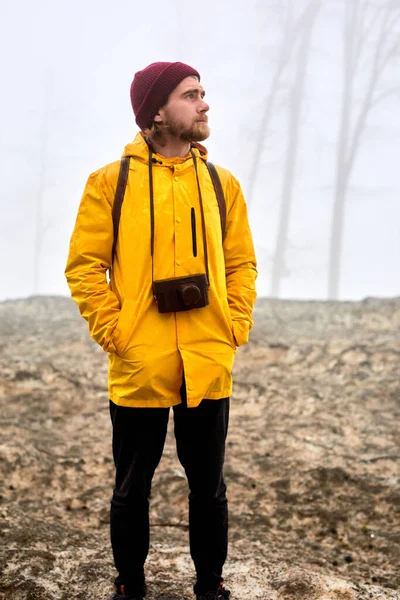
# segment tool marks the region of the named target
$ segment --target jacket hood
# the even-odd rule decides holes
[[[140,132],[135,136],[134,140],[126,145],[123,152],[122,157],[132,157],[141,161],[147,164],[148,162],[148,147],[142,133]],[[165,157],[161,154],[154,152],[153,157],[159,162],[155,162],[155,165],[162,164],[166,165],[181,164],[189,160],[192,160],[190,153],[184,157],[171,157],[169,158]],[[208,157],[208,152],[206,148],[195,141],[192,145],[197,158],[201,158],[202,160],[206,161]]]

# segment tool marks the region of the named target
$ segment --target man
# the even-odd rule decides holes
[[[229,172],[218,167],[217,171],[224,197],[217,196],[207,163],[207,151],[198,143],[209,136],[207,113],[209,109],[198,71],[182,63],[159,62],[150,65],[136,74],[131,86],[131,102],[140,132],[125,149],[123,157],[129,157],[129,168],[118,228],[114,237],[112,211],[120,169],[120,161],[108,165],[90,176],[80,206],[71,242],[66,274],[72,296],[89,325],[90,334],[109,354],[109,391],[116,479],[111,505],[111,540],[118,577],[112,600],[142,600],[146,592],[144,566],[149,547],[149,500],[152,477],[162,455],[170,406],[174,411],[174,425],[178,457],[185,470],[189,485],[189,527],[190,549],[197,577],[194,589],[197,600],[224,600],[231,594],[222,584],[222,571],[227,553],[228,512],[223,468],[232,381],[231,374],[236,347],[248,341],[255,295],[256,263],[244,199],[239,184]],[[106,273],[112,266],[109,284]]]

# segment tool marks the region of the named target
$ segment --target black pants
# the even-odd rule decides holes
[[[184,396],[183,403],[174,407],[174,427],[178,457],[185,470],[189,486],[189,535],[191,556],[196,569],[197,581],[194,587],[195,593],[200,594],[217,589],[222,579],[222,570],[227,554],[228,511],[223,471],[225,447],[229,416],[229,398],[217,400],[203,400],[197,408],[187,408]],[[153,474],[161,458],[166,436],[169,412],[169,408],[142,408],[120,407],[110,401],[110,410],[113,429],[113,452],[116,469],[116,479],[111,505],[111,542],[118,576],[115,581],[118,590],[122,583],[125,595],[145,595],[144,566],[149,548],[149,500]]]

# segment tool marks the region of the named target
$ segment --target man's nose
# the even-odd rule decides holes
[[[208,104],[202,99],[202,102],[200,106],[200,112],[207,112],[209,109],[210,108]]]

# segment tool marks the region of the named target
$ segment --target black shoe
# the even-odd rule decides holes
[[[196,595],[196,600],[228,600],[231,592],[222,586],[217,590],[210,591],[202,595]]]
[[[110,600],[143,600],[145,599],[141,596],[134,596],[136,597],[122,595],[118,593],[113,593],[109,599]]]

